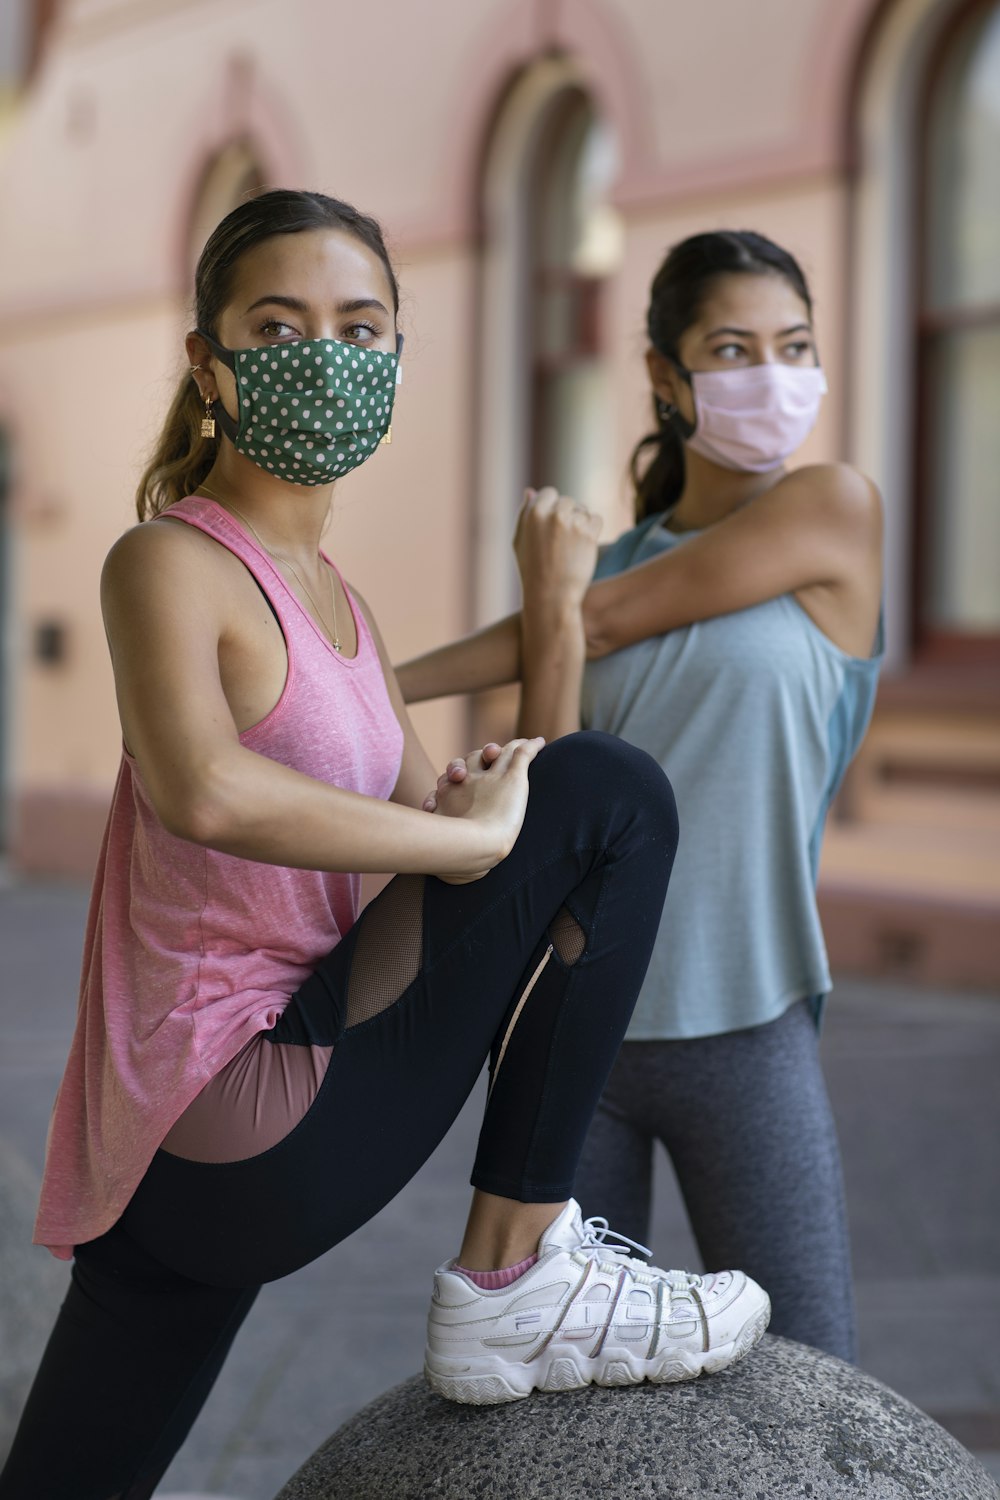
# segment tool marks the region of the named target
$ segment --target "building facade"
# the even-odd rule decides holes
[[[696,229],[754,227],[793,250],[811,278],[830,393],[805,458],[847,457],[877,478],[886,499],[889,665],[874,728],[830,836],[823,887],[832,944],[846,964],[980,984],[1000,977],[991,929],[1000,910],[1000,870],[985,835],[1000,831],[1000,176],[1000,3],[980,0],[714,0],[710,7],[649,0],[437,0],[418,6],[360,8],[329,0],[22,0],[4,50],[20,69],[14,114],[0,138],[0,560],[3,840],[12,864],[25,871],[83,873],[92,867],[120,745],[97,594],[102,557],[131,519],[137,475],[182,368],[193,264],[209,229],[244,194],[261,186],[311,186],[347,199],[383,221],[401,273],[406,374],[390,446],[339,488],[328,545],[376,611],[397,659],[490,620],[517,602],[509,539],[523,484],[551,479],[604,512],[606,536],[628,525],[627,455],[649,423],[642,356],[646,288],[667,246]],[[468,705],[422,707],[415,716],[438,760],[467,747]],[[509,699],[477,705],[474,726],[502,726]]]

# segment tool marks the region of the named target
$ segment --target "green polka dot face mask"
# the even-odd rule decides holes
[[[325,485],[346,474],[370,457],[389,428],[400,369],[401,335],[394,354],[329,339],[307,340],[247,349],[228,350],[199,329],[213,353],[235,373],[239,406],[238,420],[233,419],[218,400],[212,406],[213,415],[238,452],[278,477],[305,486]]]

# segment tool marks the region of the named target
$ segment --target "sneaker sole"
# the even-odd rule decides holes
[[[629,1357],[618,1352],[610,1355],[600,1365],[581,1364],[564,1350],[554,1351],[531,1365],[504,1364],[497,1355],[482,1358],[478,1373],[472,1363],[443,1358],[427,1351],[423,1374],[434,1393],[460,1404],[491,1405],[524,1399],[534,1391],[553,1393],[582,1389],[591,1383],[606,1387],[622,1387],[649,1383],[674,1383],[722,1371],[748,1354],[762,1338],[771,1315],[768,1302],[749,1319],[730,1343],[706,1352],[670,1351],[658,1361],[633,1364]]]

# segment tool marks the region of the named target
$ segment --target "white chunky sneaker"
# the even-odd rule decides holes
[[[540,1239],[537,1263],[505,1289],[482,1290],[450,1263],[437,1272],[428,1323],[424,1373],[434,1392],[461,1403],[494,1404],[520,1399],[534,1390],[553,1392],[579,1389],[590,1383],[609,1386],[678,1381],[722,1370],[746,1354],[762,1337],[771,1314],[767,1293],[740,1271],[701,1275],[662,1270],[630,1256],[628,1249],[645,1249],[611,1231],[603,1218],[582,1219],[579,1206],[572,1200]]]

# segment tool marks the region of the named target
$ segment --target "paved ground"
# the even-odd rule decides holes
[[[1000,1475],[1000,1208],[996,1146],[1000,1124],[1000,997],[971,997],[846,982],[838,987],[825,1032],[826,1065],[844,1149],[860,1310],[862,1366],[937,1418]],[[264,1290],[204,1413],[164,1484],[160,1496],[271,1500],[283,1480],[348,1414],[419,1367],[430,1269],[457,1246],[466,1202],[465,1183],[476,1131],[478,1102],[472,1103],[420,1176],[374,1223],[305,1271]],[[47,1115],[72,1026],[85,898],[76,888],[34,886],[0,890],[0,1001],[3,1043],[0,1053],[0,1146],[40,1170]],[[653,1242],[660,1263],[697,1265],[697,1259],[668,1168],[664,1162]]]

